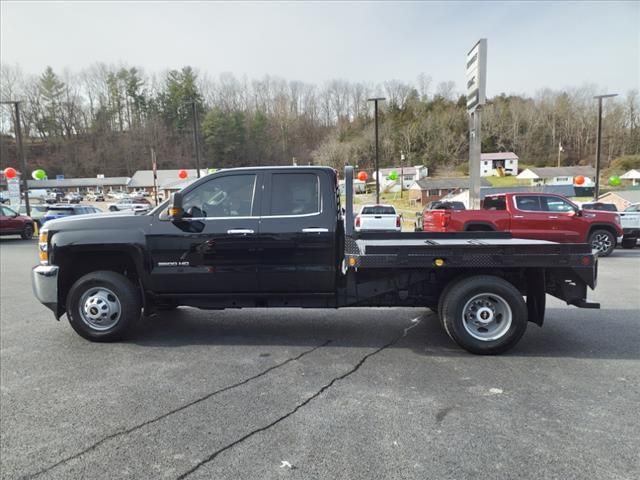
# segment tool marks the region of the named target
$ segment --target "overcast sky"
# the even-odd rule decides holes
[[[640,86],[640,1],[631,2],[442,2],[308,2],[304,3],[266,2],[225,3],[211,2],[16,2],[1,0],[1,63],[19,64],[25,73],[41,73],[48,64],[58,71],[68,67],[74,72],[97,62],[139,66],[151,74],[188,65],[214,76],[225,71],[255,79],[266,74],[321,84],[335,78],[376,83],[392,79],[414,81],[421,71],[433,78],[434,83],[452,79],[460,92],[464,85],[466,53],[480,37],[488,38],[488,96],[502,92],[532,94],[542,86],[557,89],[595,84],[603,90],[622,93]]]

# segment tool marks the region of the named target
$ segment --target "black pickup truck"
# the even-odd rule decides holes
[[[338,308],[347,307],[427,307],[438,313],[443,328],[458,345],[472,353],[497,354],[515,345],[525,332],[528,322],[543,325],[546,292],[578,307],[599,308],[586,300],[587,287],[596,288],[597,259],[588,245],[512,239],[508,233],[484,232],[440,233],[354,233],[352,167],[345,168],[346,206],[341,206],[337,171],[326,167],[261,167],[224,170],[201,178],[146,215],[101,215],[53,220],[41,231],[39,241],[40,265],[32,269],[35,296],[59,318],[65,313],[75,332],[92,341],[121,340],[139,316],[183,306],[211,309],[262,307]]]

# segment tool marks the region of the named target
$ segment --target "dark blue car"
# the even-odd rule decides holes
[[[43,225],[50,220],[52,220],[73,215],[80,215],[87,214],[102,213],[102,211],[95,207],[88,205],[55,205],[53,206],[49,206],[45,215],[41,217],[40,224]]]

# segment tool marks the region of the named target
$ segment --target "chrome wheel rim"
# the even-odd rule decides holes
[[[494,341],[504,336],[509,330],[512,324],[513,318],[512,312],[508,303],[501,297],[495,294],[483,293],[472,297],[465,305],[462,312],[462,321],[466,332],[474,338],[481,341]]]
[[[120,302],[117,296],[110,290],[104,287],[95,287],[86,291],[82,296],[80,300],[80,315],[83,322],[90,328],[97,331],[105,331],[114,327],[120,319],[122,310]]]
[[[608,251],[612,247],[612,242],[610,236],[606,234],[602,233],[594,236],[591,243],[593,249],[601,253]]]

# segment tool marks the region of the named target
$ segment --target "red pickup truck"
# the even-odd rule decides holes
[[[609,256],[623,234],[619,215],[612,212],[582,210],[566,198],[559,195],[527,192],[528,193],[508,193],[484,197],[482,210],[427,210],[423,211],[422,226],[423,231],[438,232],[483,231],[510,231],[514,237],[552,241],[562,243],[590,243],[600,256]]]

